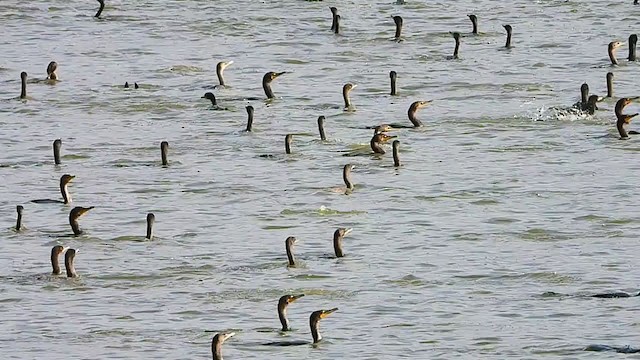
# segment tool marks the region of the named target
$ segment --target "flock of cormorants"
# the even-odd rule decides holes
[[[417,111],[429,105],[432,101],[421,100],[412,102],[407,113],[410,124],[383,124],[368,128],[375,130],[369,144],[373,154],[386,154],[383,144],[397,137],[386,134],[390,130],[402,128],[416,128],[424,125],[417,117]],[[62,275],[58,258],[64,253],[66,277],[78,277],[73,263],[77,250],[55,245],[51,250],[52,275]],[[614,110],[617,119],[616,126],[621,139],[628,139],[630,134],[639,134],[634,131],[626,131],[625,127],[638,113],[624,114],[623,109],[639,97],[624,97],[617,100]],[[589,87],[586,83],[581,86],[581,100],[565,111],[575,111],[593,115],[598,108],[596,103],[604,99],[595,94],[589,95]],[[73,201],[68,188],[75,176],[65,174],[60,177],[59,184],[62,200],[46,199],[31,200],[34,203],[59,203],[68,205]],[[277,309],[283,332],[291,330],[286,312],[289,305],[304,296],[304,294],[288,295],[280,296]],[[326,310],[318,310],[311,313],[309,322],[314,345],[322,339],[319,330],[319,321],[337,310],[334,308]],[[69,224],[75,236],[82,234],[78,221],[81,216],[95,207],[76,206],[69,212]],[[213,336],[211,344],[213,360],[222,360],[221,350],[223,342],[236,334],[233,332],[221,332]],[[267,72],[262,79],[263,90],[267,99],[275,98],[271,85],[273,81],[288,72]],[[342,239],[353,230],[349,228],[339,228],[334,232],[333,241],[335,257],[343,257]],[[592,351],[615,351],[623,353],[634,353],[640,350],[629,347],[615,347],[604,345],[592,345],[584,349]],[[297,265],[293,250],[297,239],[291,235],[285,241],[285,249],[289,266],[293,267]],[[352,164],[346,164],[343,169],[344,193],[349,195],[354,189],[354,184],[351,178]],[[225,87],[224,70],[231,65],[234,61],[220,61],[215,68],[219,83],[216,87]],[[357,85],[348,83],[343,86],[344,111],[353,111],[350,93]],[[616,50],[624,44],[618,41],[612,41],[608,46],[608,55],[612,65],[618,65],[619,61],[616,56]],[[631,34],[628,39],[629,51],[627,61],[636,61],[637,34]],[[340,16],[336,7],[330,7],[332,18],[331,30],[336,34],[340,33]],[[58,80],[56,72],[58,64],[54,60],[48,64],[46,82],[52,83]],[[451,32],[455,45],[453,53],[448,59],[458,59],[461,45],[461,33]],[[591,295],[596,298],[615,298],[640,296],[640,293],[634,294],[616,292]],[[398,42],[402,41],[403,18],[399,16],[392,16],[396,26],[394,39]],[[60,166],[62,141],[58,139],[53,142],[54,163]],[[220,106],[213,92],[207,92],[201,97],[210,101],[213,110],[227,110]],[[146,239],[152,240],[155,216],[152,212],[147,217]],[[164,140],[161,144],[161,166],[168,166],[168,142]],[[392,144],[394,167],[401,166],[399,155],[399,140],[394,140]],[[27,73],[22,71],[20,100],[27,100]],[[397,96],[397,73],[390,70],[390,95]],[[250,104],[246,109],[248,117],[245,132],[252,132],[254,109]],[[607,91],[606,97],[613,98],[613,73],[609,72],[606,77]],[[21,230],[24,209],[23,205],[17,205],[16,232]],[[507,33],[505,48],[512,48],[512,26],[507,24],[503,26]],[[320,139],[325,141],[324,116],[319,116],[317,122]],[[478,35],[478,19],[475,14],[467,15],[472,23],[472,34]],[[285,137],[285,153],[290,155],[293,135],[288,133]],[[309,344],[307,342],[273,342],[264,344],[280,346]],[[105,6],[104,0],[97,0],[101,5],[94,17],[100,18]],[[125,82],[124,88],[130,88],[129,82]],[[549,296],[560,295],[555,293],[544,293]],[[247,100],[263,100],[260,98],[247,98]],[[140,88],[136,81],[134,89]],[[634,0],[634,4],[638,6],[638,0]],[[397,2],[403,4],[403,0]]]

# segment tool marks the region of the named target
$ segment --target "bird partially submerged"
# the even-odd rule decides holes
[[[79,226],[78,219],[87,212],[94,208],[93,206],[89,207],[76,207],[71,210],[69,216],[69,223],[72,229],[75,236],[81,235],[83,232],[80,228]]]
[[[216,87],[226,87],[224,76],[224,71],[226,68],[234,63],[233,61],[222,61],[217,63],[216,68],[216,73],[219,83]]]
[[[350,98],[350,92],[357,87],[357,84],[349,83],[347,83],[343,85],[342,93],[344,102],[344,110],[347,111],[355,111],[355,107],[352,104]]]
[[[65,174],[60,177],[59,186],[60,190],[63,200],[47,199],[38,199],[30,201],[36,203],[58,203],[69,204],[73,201],[70,193],[68,189],[68,186],[75,177],[69,174]]]
[[[223,360],[221,351],[223,343],[228,339],[235,335],[235,332],[222,332],[213,336],[212,340],[211,345],[212,356],[213,360]]]
[[[618,41],[613,41],[608,44],[608,55],[612,65],[619,65],[618,61],[616,57],[616,53],[617,49],[624,45],[622,42]]]
[[[267,72],[263,77],[262,84],[264,92],[268,99],[272,99],[276,97],[275,96],[271,88],[271,82],[282,75],[287,73],[286,71],[284,72]]]
[[[342,241],[344,237],[351,233],[353,229],[351,228],[339,228],[334,232],[333,239],[333,244],[335,255],[336,257],[341,258],[339,257],[344,257],[344,254],[342,246]]]
[[[621,98],[616,103],[614,111],[617,118],[616,126],[618,131],[620,135],[620,139],[624,140],[628,139],[630,134],[639,134],[635,131],[626,132],[625,126],[631,122],[631,119],[638,115],[638,113],[632,114],[624,114],[622,113],[625,107],[631,103],[636,98]]]
[[[303,293],[298,295],[285,295],[281,297],[278,302],[278,307],[277,307],[279,319],[282,326],[281,331],[289,331],[291,330],[288,318],[287,317],[287,307],[292,303],[301,298],[305,296]]]

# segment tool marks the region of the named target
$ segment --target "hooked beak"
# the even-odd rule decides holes
[[[291,298],[290,302],[293,302],[299,299],[300,298],[305,296],[305,294],[298,294],[300,295],[295,295]]]
[[[288,73],[287,71],[283,71],[285,72],[275,73],[273,78],[274,79],[284,74]]]
[[[324,318],[328,316],[332,313],[338,310],[338,308],[334,308],[329,310],[324,310],[322,314],[321,313],[320,318]]]
[[[353,228],[346,228],[344,232],[344,234],[345,236],[349,234],[353,231]]]

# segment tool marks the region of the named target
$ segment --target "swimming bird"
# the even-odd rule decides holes
[[[48,64],[47,69],[47,80],[52,80],[54,81],[58,79],[57,76],[58,75],[54,72],[57,70],[57,63],[54,61],[52,61]]]
[[[613,41],[609,43],[608,48],[608,54],[612,65],[618,65],[618,61],[616,57],[616,50],[620,47],[624,45],[622,42],[618,41]]]
[[[503,26],[507,32],[507,36],[506,41],[505,48],[511,48],[512,30],[512,26],[508,24],[507,25],[503,25]]]
[[[352,164],[346,164],[343,169],[343,180],[346,186],[346,189],[345,194],[350,194],[354,189],[354,185],[351,179],[351,172],[355,166]]]
[[[640,296],[640,293],[635,294],[631,294],[624,292],[615,292],[611,293],[606,293],[591,295],[591,297],[598,298],[623,298],[636,297]]]
[[[628,41],[629,45],[629,50],[628,61],[636,61],[636,50],[637,42],[638,38],[636,34],[631,34],[629,37]]]
[[[161,158],[162,166],[168,166],[168,151],[169,145],[167,141],[162,141],[160,145],[161,149]]]
[[[234,63],[234,61],[222,61],[217,63],[216,68],[216,72],[219,83],[220,84],[215,86],[217,87],[226,87],[226,85],[224,79],[223,73],[226,68]]]
[[[636,349],[629,346],[630,345],[624,346],[619,346],[599,345],[589,345],[583,350],[586,351],[595,351],[599,352],[606,351],[614,351],[618,353],[627,353],[625,354],[634,353],[640,353],[640,348]]]
[[[152,213],[148,213],[146,218],[147,224],[146,235],[146,239],[147,239],[151,240],[153,236],[153,226],[155,222],[155,215]]]
[[[97,12],[94,16],[96,18],[100,18],[100,16],[104,9],[105,5],[104,0],[96,0],[100,3],[100,7]]]
[[[211,346],[212,356],[213,360],[223,360],[221,351],[222,345],[226,340],[235,335],[235,332],[222,332],[215,335],[212,339]]]
[[[53,143],[53,149],[54,161],[55,165],[60,165],[61,163],[61,158],[60,154],[62,143],[61,139],[55,139]]]
[[[397,75],[396,71],[391,70],[389,74],[390,78],[390,84],[391,90],[390,95],[395,96],[397,95],[397,90],[396,85]]]
[[[594,95],[589,96],[587,103],[586,109],[584,111],[591,115],[595,114],[595,110],[598,110],[597,103],[600,99],[599,96],[594,94]]]
[[[344,254],[342,246],[342,241],[345,236],[352,232],[353,228],[339,228],[334,232],[333,239],[333,244],[334,250],[336,257],[341,258],[339,257],[344,257]]]
[[[334,31],[335,31],[336,25],[336,16],[338,13],[338,9],[335,7],[330,7],[330,10],[332,14],[332,21],[331,30]]]
[[[449,57],[446,58],[450,60],[455,59],[459,59],[460,38],[460,33],[456,32],[453,32],[451,33],[455,41],[455,46],[453,55]]]
[[[608,72],[606,75],[607,95],[608,99],[609,98],[613,97],[613,81],[614,75],[612,72]]]
[[[254,115],[254,107],[250,105],[246,106],[247,115],[248,115],[246,130],[244,131],[248,132],[252,132],[253,119]]]
[[[285,72],[287,71],[278,73],[274,72],[268,72],[263,76],[262,85],[265,93],[268,99],[272,99],[276,97],[275,96],[271,88],[271,82],[280,76],[288,72]]]
[[[474,14],[469,14],[471,15],[467,15],[471,21],[473,26],[472,34],[474,35],[478,35],[478,31],[477,16]]]
[[[337,14],[335,15],[334,16],[334,21],[335,25],[333,29],[334,29],[334,34],[339,34],[340,22],[341,16]]]
[[[61,176],[59,183],[60,189],[62,195],[63,201],[51,199],[38,199],[30,201],[36,203],[59,203],[68,204],[72,202],[72,198],[68,190],[68,186],[71,181],[76,177],[68,174],[65,174]]]
[[[59,275],[61,274],[61,270],[59,264],[59,256],[68,249],[60,245],[55,245],[51,250],[50,258],[52,267],[52,275]]]
[[[343,87],[342,91],[344,103],[344,110],[347,111],[353,111],[355,110],[351,103],[350,96],[349,96],[351,91],[357,87],[357,84],[347,83],[343,86]]]
[[[17,214],[16,227],[15,226],[16,231],[20,231],[22,228],[22,216],[24,208],[22,205],[17,205],[16,210],[17,210]]]
[[[291,134],[287,134],[285,137],[285,153],[287,154],[291,154],[291,146],[293,135]]]
[[[289,325],[289,321],[287,317],[287,309],[288,305],[305,296],[303,293],[298,295],[285,295],[281,297],[278,302],[278,307],[277,307],[279,319],[282,325],[282,331],[290,331],[291,329]]]
[[[26,99],[27,97],[27,93],[26,89],[27,83],[27,77],[28,77],[27,73],[23,71],[22,73],[21,71],[21,93],[19,98],[22,99]]]
[[[393,153],[394,167],[400,167],[401,165],[399,158],[399,147],[400,143],[399,140],[394,140],[392,144]]]
[[[422,122],[416,117],[418,110],[422,109],[432,103],[432,100],[424,100],[420,101],[416,101],[411,104],[409,108],[407,113],[409,119],[414,126],[403,125],[405,124],[389,124],[393,128],[415,128],[423,126]]]
[[[294,236],[289,236],[285,241],[285,248],[288,260],[288,267],[292,267],[296,266],[295,259],[293,252],[294,247],[297,242],[297,238],[293,237]]]
[[[632,131],[627,132],[624,127],[625,125],[630,123],[632,118],[638,115],[638,113],[632,114],[622,114],[624,108],[632,102],[632,98],[621,98],[616,103],[614,111],[617,118],[616,126],[619,132],[621,140],[625,140],[629,138],[628,134],[638,134],[638,132]]]
[[[83,233],[79,226],[78,219],[80,217],[90,210],[94,208],[93,206],[87,208],[83,207],[75,207],[70,211],[69,218],[69,223],[75,235],[77,236]]]
[[[581,100],[573,105],[573,107],[578,109],[581,110],[586,110],[587,108],[588,99],[589,93],[589,87],[587,83],[583,83],[580,88],[581,98]]]
[[[206,92],[201,98],[207,99],[211,101],[212,105],[212,110],[229,110],[226,108],[220,107],[217,103],[217,101],[215,95],[211,92]]]
[[[321,116],[323,115],[319,116],[317,121],[319,133],[320,135],[321,141],[326,141],[326,137],[325,133],[324,124],[325,116]]]
[[[73,278],[78,276],[75,269],[74,265],[74,261],[76,253],[76,249],[67,249],[65,253],[65,265],[67,277]]]
[[[403,18],[400,16],[392,16],[393,19],[396,27],[395,34],[395,39],[397,42],[401,41],[401,35],[403,24]]]
[[[379,154],[381,155],[386,153],[383,147],[382,146],[383,143],[385,143],[391,139],[398,137],[396,136],[392,136],[382,133],[376,133],[378,134],[374,134],[370,141],[370,146],[372,150],[375,154]]]
[[[327,310],[319,310],[315,311],[310,315],[309,322],[313,340],[313,345],[318,343],[323,339],[319,331],[319,321],[325,318],[334,312],[338,310],[338,308],[334,308]],[[263,344],[269,346],[291,346],[306,345],[310,343],[304,341],[284,341],[282,342],[272,342]]]

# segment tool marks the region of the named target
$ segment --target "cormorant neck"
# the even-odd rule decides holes
[[[472,34],[477,35],[478,33],[477,18],[475,17],[470,17],[470,19],[472,22],[473,27]]]
[[[55,247],[54,247],[51,252],[51,258],[50,256],[52,268],[52,275],[59,275],[61,274],[61,270],[59,264],[59,255],[60,253],[55,251]],[[66,263],[65,261],[65,265],[66,267]]]
[[[282,331],[290,331],[289,322],[286,311],[287,311],[287,304],[280,304],[279,302],[278,309],[278,313],[279,319],[282,325]]]
[[[286,242],[286,252],[289,266],[295,266],[295,260],[293,252],[292,246],[287,240]]]
[[[613,80],[614,74],[610,72],[608,72],[606,76],[607,92],[607,97],[609,97],[609,98],[613,97]]]
[[[381,145],[381,144],[376,141],[376,136],[378,135],[374,135],[371,140],[370,142],[370,146],[374,153],[379,154],[384,154],[386,153],[384,149]]]
[[[583,108],[583,110],[588,101],[589,88],[587,84],[586,83],[581,86],[581,104]]]
[[[621,139],[626,139],[629,137],[627,132],[624,126],[626,123],[624,119],[624,117],[618,116],[618,119],[616,124],[618,132],[619,132]]]
[[[613,46],[609,46],[608,50],[608,54],[611,62],[613,65],[618,65],[618,62],[615,55],[615,49]]]
[[[345,169],[343,172],[343,179],[348,190],[353,190],[354,188],[354,186],[350,178],[350,171],[349,169]]]
[[[325,117],[323,116],[319,116],[317,121],[318,123],[318,128],[321,140],[324,141],[326,141],[326,137],[324,127],[324,123]]]
[[[629,53],[628,60],[631,61],[636,61],[636,52],[637,40],[637,36],[636,34],[632,34],[629,38]]]
[[[345,88],[344,90],[343,88],[343,95],[344,105],[345,109],[349,109],[351,107],[351,103],[349,95],[350,90]]]
[[[506,41],[505,48],[510,48],[511,46],[512,31],[511,29],[507,29],[507,36]]]
[[[151,240],[153,236],[153,226],[155,219],[155,215],[151,213],[150,212],[147,216],[147,220],[146,239],[147,239]]]
[[[80,228],[77,219],[70,219],[70,225],[73,231],[74,235],[76,235],[77,236],[82,234],[83,232]]]
[[[77,277],[77,275],[76,271],[74,267],[74,262],[73,264],[75,254],[71,250],[67,250],[67,253],[65,253],[65,265],[67,277]]]
[[[213,360],[223,360],[222,354],[221,351],[222,344],[219,338],[219,335],[215,335],[212,341],[211,349],[212,347],[212,352]]]
[[[319,319],[314,318],[310,318],[310,327],[313,339],[314,344],[319,342],[323,339],[319,331]]]
[[[217,71],[216,71],[220,87],[221,86],[225,86],[225,83],[223,75],[223,70],[221,68],[217,68]]]
[[[402,30],[403,23],[402,20],[396,20],[396,25],[395,38],[396,40],[400,39]]]
[[[62,143],[61,139],[56,139],[53,143],[53,152],[55,165],[60,165],[61,163],[61,159],[60,152]]]
[[[400,166],[399,153],[399,146],[400,142],[398,140],[394,140],[392,144],[393,153],[394,165],[395,167],[399,167]]]
[[[263,83],[262,83],[264,91],[268,99],[272,99],[276,97],[275,96],[271,88],[270,81],[271,80],[263,79]]]
[[[254,112],[254,108],[250,105],[246,107],[246,108],[248,116],[246,131],[247,132],[251,132],[252,130],[253,118]]]
[[[61,181],[60,186],[61,193],[64,201],[64,204],[68,204],[72,202],[72,199],[70,194],[68,190],[68,183],[62,183]]]
[[[293,135],[289,134],[285,136],[285,153],[287,154],[291,154],[291,148],[290,148],[292,140],[292,136]]]
[[[162,141],[161,144],[161,157],[162,165],[164,166],[168,166],[168,149],[169,145],[167,141]]]
[[[457,37],[455,40],[455,46],[453,55],[453,59],[459,59],[459,53],[460,41]]]
[[[341,16],[336,14],[334,17],[335,26],[334,29],[334,33],[339,35],[340,21]]]
[[[390,95],[394,96],[397,95],[396,82],[397,74],[393,71],[391,72],[390,73],[391,91]]]
[[[27,76],[25,75],[26,76],[21,76],[21,90],[20,99],[25,99],[27,96],[27,89],[26,91],[27,85]]]
[[[333,242],[334,250],[336,257],[344,257],[344,255],[342,247],[342,241],[343,237],[340,235],[338,229],[334,234]]]
[[[416,118],[416,114],[418,110],[418,107],[415,105],[411,105],[408,111],[408,117],[414,126],[415,127],[419,127],[423,126],[422,122]]]
[[[337,8],[333,7],[330,7],[330,9],[332,13],[332,21],[331,30],[334,31],[335,31],[336,23]]]
[[[105,5],[104,0],[98,0],[99,4],[100,2],[100,7],[98,11],[97,12],[94,17],[97,18],[99,18],[104,9]]]
[[[18,205],[17,208],[17,214],[16,227],[16,231],[20,231],[22,226],[21,224],[22,222],[22,215],[23,207],[20,205]]]

